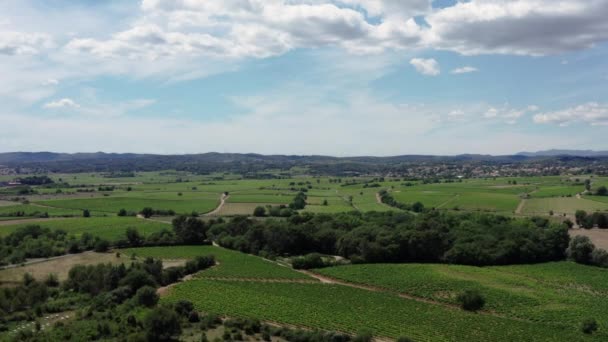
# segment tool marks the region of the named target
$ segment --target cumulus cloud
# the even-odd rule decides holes
[[[49,102],[43,105],[43,108],[49,109],[68,108],[78,108],[81,106],[71,99],[67,98],[62,98],[62,99],[54,101]]]
[[[469,66],[465,66],[463,67],[457,68],[452,70],[451,73],[454,74],[462,74],[474,72],[478,71],[478,69],[474,67]]]
[[[526,108],[514,108],[506,104],[497,108],[493,106],[488,108],[483,112],[482,117],[489,119],[498,119],[508,124],[513,124],[517,123],[519,119],[530,112],[538,111],[538,107],[534,105],[527,106]]]
[[[410,64],[420,73],[424,75],[435,76],[440,75],[440,69],[439,65],[435,59],[430,59],[414,58],[410,60]]]
[[[41,50],[49,48],[53,45],[51,37],[49,35],[41,33],[30,33],[11,31],[0,31],[0,55],[7,55],[12,56],[17,55],[38,54]]]
[[[566,126],[575,123],[586,123],[595,126],[601,126],[608,125],[608,104],[604,104],[593,102],[583,104],[558,111],[540,113],[535,115],[533,118],[534,122],[538,124],[556,124],[562,126]]]
[[[608,0],[590,0],[584,1],[572,0],[472,0],[465,2],[458,2],[456,5],[435,11],[425,18],[431,28],[425,38],[429,47],[454,51],[467,55],[496,53],[501,54],[530,55],[546,55],[587,48],[608,39],[608,21],[605,17],[608,13]]]

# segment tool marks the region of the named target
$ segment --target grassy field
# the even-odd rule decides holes
[[[74,216],[82,216],[82,210],[71,208],[58,208],[52,207],[40,206],[33,204],[17,204],[19,205],[5,206],[0,206],[0,216],[8,216],[13,213],[18,212],[23,212],[26,216],[35,215],[46,213],[51,217]],[[96,212],[91,212],[92,215],[102,215],[102,213]]]
[[[34,224],[53,229],[62,229],[68,233],[78,237],[86,232],[98,237],[112,241],[126,238],[126,232],[127,228],[134,228],[138,230],[142,236],[146,236],[154,232],[160,231],[163,229],[171,229],[171,225],[163,223],[131,217],[104,217],[102,218],[93,217],[89,218],[74,218],[44,221],[33,223],[21,223],[17,222],[13,225],[0,226],[0,237],[7,235],[19,228],[30,224]]]
[[[505,316],[549,325],[570,326],[574,331],[584,318],[593,317],[604,326],[608,325],[608,314],[605,309],[608,305],[608,270],[566,262],[533,265],[488,267],[476,267],[453,265],[407,264],[353,265],[316,270],[321,274],[351,282],[371,285],[397,292],[446,304],[457,304],[456,297],[459,293],[467,289],[477,289],[485,296],[487,309]]]
[[[202,278],[217,277],[244,278],[275,279],[312,279],[305,275],[297,272],[288,267],[282,266],[264,259],[235,251],[213,246],[177,246],[175,247],[150,247],[127,249],[121,250],[122,254],[129,255],[135,254],[138,257],[151,257],[170,260],[181,259],[189,259],[196,256],[207,255],[214,255],[220,264],[197,275]]]

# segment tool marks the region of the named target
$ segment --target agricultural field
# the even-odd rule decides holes
[[[66,208],[54,207],[32,204],[16,204],[18,205],[6,206],[0,206],[0,217],[4,216],[5,217],[14,216],[13,214],[17,212],[22,212],[26,216],[37,216],[42,215],[46,213],[50,217],[82,216],[83,213],[82,210],[71,208]],[[97,216],[103,215],[101,212],[96,212],[92,211],[90,215]]]
[[[573,215],[578,210],[584,210],[588,212],[603,211],[608,211],[608,202],[605,203],[597,201],[589,200],[588,197],[581,198],[571,197],[554,197],[550,198],[533,198],[526,201],[523,210],[523,214],[534,215],[547,215],[551,210],[556,214],[562,214]]]
[[[605,310],[608,305],[608,270],[569,262],[545,263],[547,264],[485,267],[479,267],[452,265],[406,264],[352,265],[316,270],[320,274],[345,281],[373,286],[395,292],[440,303],[457,305],[456,296],[465,289],[477,289],[485,296],[487,310],[509,317],[549,325],[570,326],[574,331],[584,317],[596,317],[602,326],[608,324],[608,317]]]
[[[195,199],[188,199],[180,200],[176,194],[176,199],[163,199],[123,197],[109,197],[89,199],[77,199],[59,200],[41,201],[36,203],[49,207],[57,208],[76,209],[82,210],[86,209],[94,211],[115,214],[122,209],[129,211],[137,212],[146,207],[150,207],[157,210],[173,210],[179,214],[188,214],[193,212],[204,213],[213,210],[219,203],[219,195],[206,197]]]
[[[126,238],[126,230],[129,228],[134,228],[143,236],[147,236],[155,232],[158,232],[164,229],[171,229],[170,225],[165,223],[131,217],[115,217],[70,218],[54,220],[49,220],[31,223],[19,223],[18,221],[13,225],[8,225],[0,226],[0,237],[7,235],[19,228],[32,224],[40,225],[42,227],[53,229],[60,229],[79,238],[85,232],[97,237],[110,241],[115,241]]]
[[[283,279],[313,279],[301,273],[296,272],[289,267],[280,265],[270,261],[261,258],[215,246],[177,246],[175,247],[148,247],[124,249],[120,252],[126,255],[134,255],[138,257],[148,257],[159,258],[165,260],[177,260],[190,259],[196,256],[214,255],[219,265],[214,267],[199,274],[199,277],[204,278],[224,277],[233,278]]]
[[[469,313],[458,309],[400,297],[394,294],[380,291],[372,291],[340,285],[319,283],[314,284],[216,281],[199,278],[175,286],[163,300],[165,302],[174,302],[184,298],[190,298],[198,310],[236,317],[253,317],[274,322],[321,329],[335,330],[355,333],[364,329],[373,332],[376,336],[392,338],[407,336],[417,341],[545,341],[577,340],[581,338],[578,329],[567,326],[545,324],[502,317],[493,314]],[[598,334],[587,339],[599,341],[606,338],[606,334]]]

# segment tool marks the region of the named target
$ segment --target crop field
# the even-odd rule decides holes
[[[137,212],[146,207],[150,207],[159,210],[173,210],[177,213],[188,214],[194,211],[201,213],[209,212],[215,208],[219,202],[219,194],[216,199],[209,198],[186,200],[151,199],[143,198],[121,197],[111,197],[88,199],[77,199],[61,200],[41,201],[37,203],[50,207],[72,209],[87,209],[95,211],[116,214],[119,210],[124,209]]]
[[[126,238],[126,230],[129,228],[135,228],[143,236],[166,229],[171,229],[171,225],[154,221],[140,219],[132,217],[92,217],[90,218],[73,218],[43,221],[34,223],[20,223],[17,221],[14,225],[0,226],[0,237],[7,235],[19,228],[30,224],[34,224],[51,229],[60,229],[68,233],[77,237],[81,236],[85,232],[98,237],[111,241],[115,241]]]
[[[608,324],[608,316],[605,310],[608,305],[608,270],[566,262],[534,265],[483,267],[460,266],[456,265],[400,264],[357,265],[328,268],[317,270],[321,274],[350,282],[371,285],[397,292],[442,303],[457,305],[456,296],[465,289],[477,289],[485,296],[487,309],[505,316],[551,325],[570,326],[574,331],[585,317],[597,317],[602,325]]]
[[[275,205],[277,204],[265,203],[230,203],[226,202],[222,207],[219,212],[218,212],[213,216],[224,216],[247,215],[252,215],[252,214],[256,207],[260,206],[265,207],[268,205]]]
[[[82,210],[71,208],[61,208],[42,206],[37,205],[33,204],[17,204],[19,205],[5,206],[0,206],[0,216],[8,216],[16,212],[23,212],[27,216],[48,213],[48,215],[52,217],[73,216],[82,216]],[[101,213],[95,212],[91,212],[91,215],[101,215]]]
[[[198,310],[238,317],[253,317],[280,323],[354,333],[366,329],[378,336],[395,338],[399,336],[407,336],[417,341],[517,341],[576,340],[581,338],[578,329],[573,329],[569,326],[543,324],[536,322],[516,320],[488,314],[470,313],[454,308],[399,297],[393,294],[377,291],[371,291],[339,285],[325,284],[272,283],[254,282],[237,282],[210,280],[198,278],[175,286],[163,300],[167,302],[173,302],[183,298],[188,298],[193,301]],[[601,340],[607,335],[597,334],[591,340]]]
[[[542,198],[538,199],[534,198],[527,200],[523,210],[524,214],[535,215],[546,215],[551,211],[557,214],[567,214],[572,215],[578,210],[584,210],[589,212],[602,211],[608,210],[608,202],[606,203],[587,199],[587,197],[583,198],[569,197],[555,197],[551,198]]]
[[[123,254],[128,255],[134,254],[138,257],[151,257],[170,260],[183,259],[190,259],[196,256],[210,255],[214,255],[219,265],[198,274],[200,278],[218,277],[241,278],[280,279],[313,279],[303,274],[295,271],[288,267],[279,265],[273,262],[265,260],[261,258],[215,246],[178,246],[174,247],[150,247],[134,248],[121,250]]]

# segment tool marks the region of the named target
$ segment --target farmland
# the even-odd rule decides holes
[[[43,221],[32,223],[20,223],[18,221],[11,225],[0,226],[0,237],[5,236],[13,232],[19,228],[31,224],[35,224],[55,230],[60,229],[79,238],[84,233],[88,233],[93,236],[102,238],[111,241],[115,241],[126,238],[125,232],[129,228],[134,228],[143,236],[147,236],[155,232],[170,228],[170,225],[158,222],[130,217],[117,217],[112,217],[71,218],[64,219]]]

